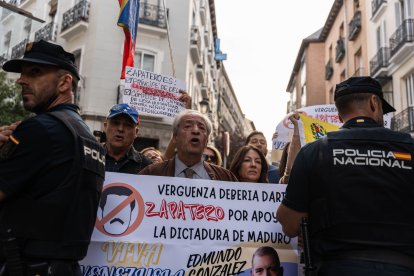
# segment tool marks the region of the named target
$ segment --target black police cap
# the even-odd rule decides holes
[[[352,77],[336,85],[334,97],[335,102],[339,98],[343,96],[352,94],[357,93],[371,93],[376,95],[380,97],[382,104],[383,114],[396,111],[384,98],[382,88],[379,82],[372,78],[368,76],[363,76],[359,77]]]
[[[3,71],[20,73],[22,69],[22,65],[27,62],[32,63],[57,66],[56,67],[67,70],[72,73],[76,76],[78,80],[80,79],[77,67],[75,63],[75,58],[73,54],[67,52],[59,45],[44,41],[45,40],[40,40],[40,41],[26,44],[26,49],[24,55],[22,59],[13,59],[8,61],[2,65]]]

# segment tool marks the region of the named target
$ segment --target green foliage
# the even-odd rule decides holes
[[[26,118],[30,117],[31,113],[24,110],[22,103],[22,98],[20,90],[16,84],[12,81],[6,78],[6,74],[4,71],[0,71],[0,126],[4,125],[8,125],[14,122],[26,119]]]

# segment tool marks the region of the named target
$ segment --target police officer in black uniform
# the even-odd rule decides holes
[[[79,75],[73,55],[65,51],[61,46],[42,41],[27,44],[23,59],[8,60],[2,67],[5,71],[22,73],[16,82],[22,87],[23,104],[26,110],[34,112],[35,116],[20,123],[0,149],[0,275],[81,275],[78,261],[85,257],[95,221],[104,175],[105,158],[102,146],[98,144],[88,128],[81,118],[77,106],[73,105],[73,91],[77,86]]]
[[[277,212],[277,217],[283,227],[283,231],[291,237],[298,236],[302,217],[309,216],[312,253],[319,269],[318,275],[414,275],[414,206],[412,202],[414,197],[414,176],[413,165],[414,144],[410,135],[393,131],[383,127],[383,114],[396,110],[384,100],[381,85],[370,77],[352,77],[336,86],[335,95],[335,103],[340,117],[344,123],[341,129],[303,147],[297,156],[291,174],[285,197]]]

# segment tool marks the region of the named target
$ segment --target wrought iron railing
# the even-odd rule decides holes
[[[359,11],[356,11],[353,18],[349,24],[349,40],[354,40],[358,35],[361,29],[361,11],[357,10]]]
[[[48,41],[55,41],[57,36],[57,25],[53,22],[51,22],[49,23],[37,31],[35,33],[35,41],[38,41],[42,39]]]
[[[81,21],[83,21],[88,22],[89,18],[90,3],[86,0],[82,0],[82,1],[78,3],[73,7],[67,11],[63,14],[63,19],[62,23],[61,32],[62,32],[68,29]]]
[[[414,107],[409,107],[397,114],[391,119],[391,129],[395,130],[396,131],[406,132],[406,133],[410,132],[414,132]]]
[[[325,67],[325,80],[330,80],[333,74],[333,68],[332,61],[330,58],[329,60]]]
[[[383,68],[387,68],[389,64],[390,52],[390,48],[388,47],[381,47],[376,54],[370,61],[371,75],[375,75],[378,71],[379,69]]]
[[[24,53],[26,48],[26,44],[28,43],[28,39],[25,39],[19,43],[12,48],[11,57],[11,59],[14,59],[22,57]]]
[[[414,41],[414,19],[407,19],[403,21],[403,22],[393,34],[390,38],[390,52],[391,58],[405,43]]]
[[[338,64],[340,62],[345,55],[345,43],[343,38],[339,38],[337,42],[336,49],[336,53],[335,60]]]
[[[157,5],[154,5],[145,3],[141,3],[140,10],[139,23],[153,26],[161,28],[166,28],[167,26],[166,22],[167,18],[167,16],[164,10],[164,9]],[[168,9],[167,12],[168,14]]]
[[[372,16],[374,16],[377,12],[381,6],[382,5],[386,3],[388,1],[384,0],[374,0],[371,2],[372,10]]]

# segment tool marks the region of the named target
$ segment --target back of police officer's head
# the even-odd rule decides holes
[[[379,82],[370,77],[352,77],[340,83],[336,86],[334,100],[341,120],[345,122],[353,117],[362,116],[370,117],[382,125],[383,121],[383,114],[395,111],[395,110],[384,98],[382,88]]]
[[[280,266],[280,260],[277,251],[273,248],[268,246],[264,246],[257,249],[254,253],[252,257],[252,276],[263,275],[279,276],[283,276],[283,267]]]

